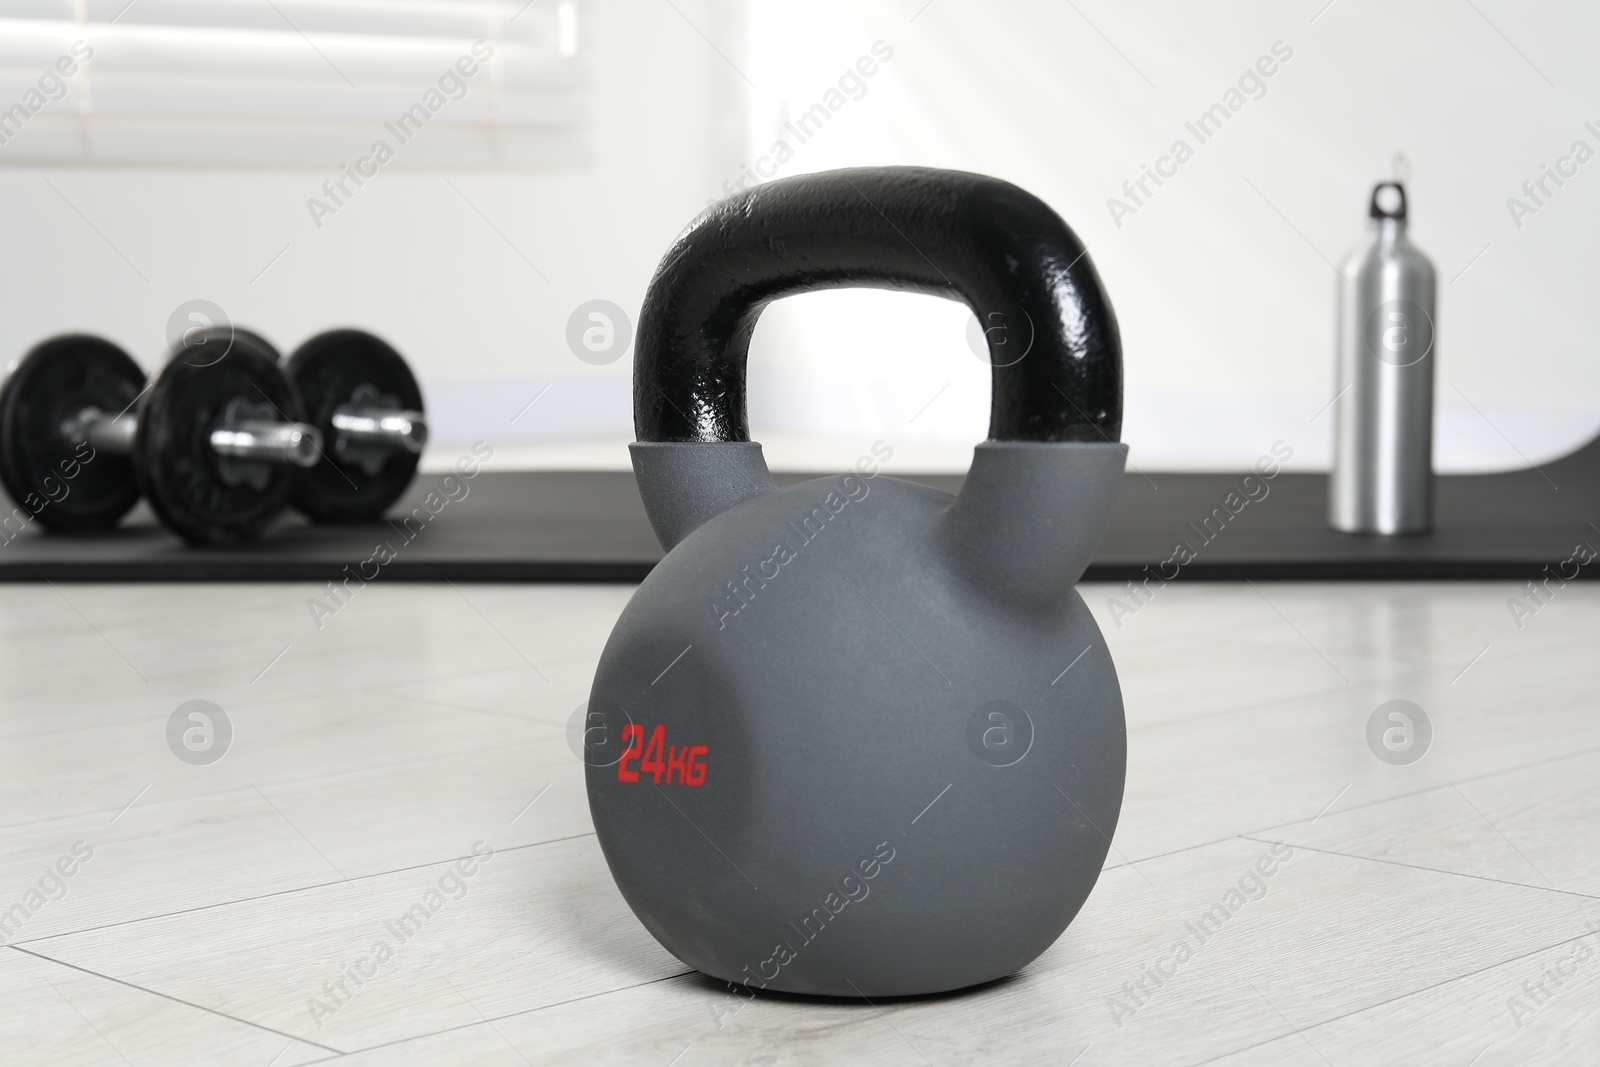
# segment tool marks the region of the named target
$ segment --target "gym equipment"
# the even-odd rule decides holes
[[[318,463],[301,473],[292,494],[293,506],[317,522],[356,522],[379,518],[411,484],[427,435],[421,391],[400,353],[379,338],[353,329],[327,331],[305,342],[290,357],[285,368],[305,401],[309,422],[319,429],[328,446]]]
[[[91,417],[65,429],[71,436],[81,432],[93,445],[97,428],[109,447],[119,438],[130,440],[138,485],[163,523],[190,543],[214,545],[254,540],[282,513],[293,485],[294,469],[316,464],[322,449],[321,432],[304,420],[301,397],[279,364],[278,352],[256,335],[229,327],[213,327],[190,334],[153,381],[139,406],[135,427],[117,432],[108,416]],[[220,339],[228,340],[222,354],[214,356]]]
[[[427,437],[419,386],[400,355],[382,340],[357,330],[332,330],[306,341],[280,369],[276,350],[256,333],[229,325],[190,330],[145,396],[143,372],[131,358],[109,342],[80,334],[43,342],[19,362],[0,393],[0,478],[14,500],[42,502],[28,508],[49,529],[75,530],[114,527],[144,491],[161,520],[191,543],[223,544],[256,539],[290,499],[305,515],[319,522],[354,522],[378,517],[409,487]],[[309,418],[300,418],[302,396],[308,401]],[[157,428],[141,437],[146,423]],[[287,468],[304,468],[297,478]]]
[[[681,961],[720,979],[795,993],[875,997],[951,990],[1011,974],[1046,950],[1076,914],[1097,879],[1119,816],[1126,756],[1121,690],[1103,636],[1073,586],[1094,553],[1122,482],[1120,343],[1114,316],[1082,243],[1050,208],[1018,187],[982,175],[918,168],[862,168],[779,179],[720,201],[694,222],[664,257],[645,295],[636,345],[634,465],[646,513],[667,554],[628,603],[600,659],[588,710],[624,755],[609,767],[586,758],[587,789],[598,838],[622,894],[648,930]],[[852,285],[920,291],[965,301],[984,323],[1019,315],[1035,340],[1024,358],[992,352],[991,430],[957,495],[877,474],[882,453],[864,456],[852,473],[777,488],[746,426],[744,364],[755,321],[768,302],[799,292]]]
[[[270,344],[247,331],[216,327],[191,333],[147,388],[138,365],[116,346],[97,338],[77,334],[46,341],[22,359],[0,393],[0,464],[8,493],[16,500],[45,498],[33,516],[51,529],[78,530],[114,526],[143,492],[163,523],[193,544],[226,544],[255,539],[284,508],[291,485],[290,468],[316,464],[321,448],[320,431],[300,419],[301,402]],[[70,458],[78,465],[61,493],[52,492],[51,481],[61,482]]]
[[[129,455],[70,440],[61,428],[85,412],[108,413],[131,427],[133,417],[127,414],[141,396],[145,377],[140,367],[120,347],[86,334],[52,338],[36,346],[12,367],[0,392],[0,479],[9,497],[47,528],[67,532],[112,527],[136,504],[139,494]]]
[[[1371,226],[1367,240],[1347,261],[1339,288],[1337,351],[1337,385],[1349,391],[1336,399],[1334,463],[1329,485],[1328,522],[1333,529],[1348,533],[1393,535],[1426,533],[1431,529],[1434,494],[1431,460],[1435,337],[1435,272],[1430,260],[1407,239],[1407,200],[1403,183],[1393,181],[1376,184],[1369,207]]]

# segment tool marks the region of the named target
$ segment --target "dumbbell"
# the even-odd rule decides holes
[[[192,544],[228,544],[255,539],[281,513],[293,488],[293,472],[320,462],[321,431],[303,420],[300,395],[280,364],[277,352],[256,334],[222,327],[189,332],[148,387],[139,366],[122,350],[102,339],[77,334],[40,344],[19,362],[0,392],[0,475],[13,499],[46,498],[35,517],[49,529],[79,530],[114,526],[143,493],[162,522]],[[78,460],[77,476],[63,480],[63,462]],[[66,486],[57,499],[47,479]]]
[[[307,420],[320,431],[326,445],[318,462],[297,477],[291,498],[295,507],[314,521],[328,523],[358,522],[379,518],[410,485],[428,436],[420,387],[397,350],[373,335],[353,329],[339,329],[321,333],[302,344],[287,360],[286,369],[306,404]]]
[[[21,360],[0,392],[0,479],[14,498],[49,501],[33,512],[48,528],[76,530],[114,526],[144,492],[161,521],[192,543],[227,544],[257,538],[290,500],[317,521],[354,521],[379,516],[407,488],[427,436],[418,386],[398,353],[378,339],[354,330],[333,331],[310,340],[283,366],[271,344],[249,331],[224,327],[192,331],[181,340],[171,360],[146,390],[137,364],[117,347],[97,338],[71,335],[43,343]],[[312,420],[306,422],[298,382],[304,382],[312,400]]]
[[[62,426],[86,411],[111,413],[118,433],[125,433],[135,425],[131,410],[141,397],[145,376],[139,366],[117,346],[96,337],[70,334],[42,342],[11,367],[0,393],[0,481],[16,506],[26,508],[44,527],[65,532],[113,527],[140,498],[131,458],[126,454],[70,442]]]

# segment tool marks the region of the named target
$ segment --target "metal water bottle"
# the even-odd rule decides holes
[[[1368,240],[1347,259],[1339,289],[1337,328],[1337,384],[1334,460],[1330,481],[1329,522],[1334,529],[1349,533],[1393,535],[1426,533],[1431,527],[1433,506],[1432,441],[1436,282],[1432,262],[1406,238],[1407,199],[1401,182],[1382,182],[1374,187],[1370,209],[1371,225]]]

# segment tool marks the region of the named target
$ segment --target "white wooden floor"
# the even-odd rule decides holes
[[[1600,1063],[1600,586],[1563,588],[1518,630],[1505,603],[1518,588],[1500,585],[1170,585],[1116,629],[1103,587],[1083,588],[1111,638],[1130,718],[1130,782],[1110,864],[1080,917],[1050,951],[1018,977],[965,995],[877,1004],[742,998],[688,971],[651,939],[619,899],[594,839],[567,727],[628,588],[377,584],[364,588],[319,630],[306,607],[309,585],[0,587],[0,943],[0,1064],[153,1064],[489,1064],[960,1063],[1495,1064]],[[1420,705],[1434,727],[1427,755],[1408,766],[1380,761],[1366,741],[1368,716],[1391,698]],[[221,706],[234,731],[226,756],[205,766],[181,762],[167,746],[168,717],[193,698]],[[385,926],[433,891],[437,914],[402,943]],[[1230,900],[1234,909],[1203,943],[1189,928]],[[447,872],[475,850],[494,852],[464,879]],[[1289,860],[1251,876],[1275,846]]]

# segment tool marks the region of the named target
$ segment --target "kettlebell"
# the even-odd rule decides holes
[[[648,931],[685,964],[727,982],[792,993],[868,998],[947,991],[1012,975],[1051,945],[1081,908],[1101,869],[1119,816],[1126,765],[1125,723],[1118,679],[1103,636],[1074,587],[1101,539],[1122,479],[1120,340],[1112,310],[1080,240],[1046,204],[1012,184],[975,173],[899,167],[840,170],[775,180],[719,202],[694,221],[666,254],[646,291],[636,343],[634,468],[647,514],[666,553],[624,608],[599,662],[587,711],[584,752],[589,802],[599,842],[621,893]],[[884,475],[871,452],[850,472],[777,489],[746,424],[745,359],[756,320],[767,303],[798,292],[856,286],[918,291],[963,300],[986,327],[993,373],[990,429],[957,496]]]

